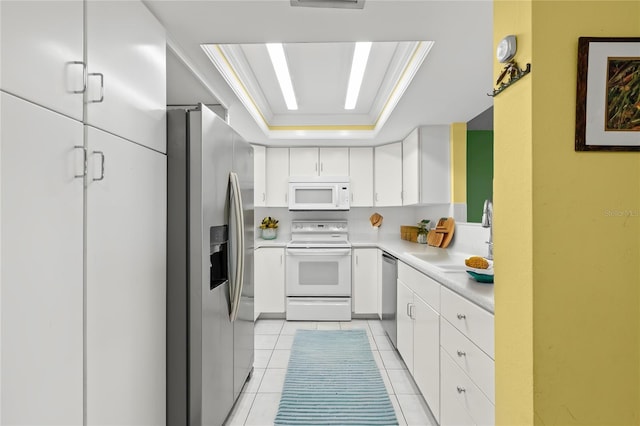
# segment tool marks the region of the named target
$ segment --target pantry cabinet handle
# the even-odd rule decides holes
[[[263,192],[262,195],[262,201],[265,202],[266,200],[266,193]]]
[[[72,65],[81,65],[83,69],[83,83],[82,90],[73,90],[72,93],[77,94],[81,94],[85,92],[87,87],[87,78],[88,80],[87,69],[86,64],[82,61],[72,61],[67,64]]]
[[[457,387],[457,392],[460,394],[466,392],[466,389],[462,387],[458,386]]]
[[[95,181],[100,181],[104,179],[105,175],[105,156],[103,152],[101,151],[92,151],[92,154],[97,154],[101,156],[101,174],[99,178],[95,178],[95,177],[91,180]]]
[[[408,317],[411,318],[411,309],[410,307],[411,303],[407,303],[406,306],[406,312]]]
[[[87,151],[85,147],[81,145],[76,145],[75,144],[74,149],[82,149],[83,153],[83,167],[82,174],[76,174],[75,173],[74,178],[84,178],[87,172]]]
[[[413,304],[411,304],[410,309],[410,318],[415,320],[415,305]]]
[[[458,350],[457,353],[458,357],[466,356],[466,353],[463,351]]]
[[[321,161],[320,166],[320,171],[323,172],[323,164]]]
[[[466,315],[465,314],[461,314],[459,313],[458,312],[457,317],[459,320],[466,319]]]
[[[356,254],[355,259],[355,263],[357,267],[359,263],[359,261],[358,256]]]
[[[104,98],[104,75],[101,73],[89,73],[86,75],[91,76],[98,76],[100,80],[100,97],[96,100],[90,100],[87,102],[92,103],[99,103],[103,102]]]

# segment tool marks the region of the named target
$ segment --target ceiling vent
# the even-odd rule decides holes
[[[302,7],[310,7],[333,8],[340,8],[359,9],[363,9],[365,0],[290,0],[291,6]]]

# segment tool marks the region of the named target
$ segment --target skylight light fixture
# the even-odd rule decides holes
[[[294,91],[282,43],[267,43],[266,46],[272,63],[286,104],[289,110],[297,110],[298,108]]]
[[[368,59],[372,44],[372,42],[357,42],[355,46],[351,70],[348,85],[346,99],[344,108],[349,110],[355,109]]]

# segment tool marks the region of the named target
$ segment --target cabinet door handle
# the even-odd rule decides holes
[[[411,318],[411,310],[410,305],[412,304],[408,303],[406,305],[406,312],[408,317]]]
[[[88,77],[87,72],[87,68],[85,62],[81,61],[72,61],[67,64],[70,65],[81,65],[83,69],[82,71],[83,75],[83,83],[82,90],[72,90],[71,93],[77,94],[81,94],[85,92],[87,87],[87,81]]]
[[[288,193],[285,193],[285,203],[289,202],[288,201]]]
[[[457,387],[457,392],[460,394],[466,392],[466,389],[462,387],[458,386]]]
[[[266,193],[263,192],[262,195],[262,201],[265,202],[266,200]]]
[[[320,166],[320,171],[323,172],[323,164],[321,161]]]
[[[316,161],[315,166],[315,171],[318,172],[318,164]]]
[[[356,267],[359,263],[359,260],[357,254],[355,257],[355,261]]]
[[[283,263],[283,254],[281,254],[280,257],[280,265],[284,264]]]
[[[104,75],[101,73],[89,73],[86,75],[91,76],[98,76],[100,80],[100,95],[98,99],[92,100],[88,100],[88,103],[99,103],[103,102],[104,98]]]
[[[92,151],[92,154],[97,154],[101,156],[101,174],[99,178],[92,178],[93,181],[100,181],[104,179],[105,175],[105,156],[103,152],[101,151]]]
[[[87,151],[85,147],[81,145],[76,145],[75,144],[74,149],[81,149],[83,153],[83,163],[81,175],[76,173],[73,178],[84,178],[84,177],[87,173]]]
[[[353,203],[354,196],[352,191],[351,196],[351,202]]]
[[[411,304],[410,309],[410,318],[415,320],[415,305],[413,304]]]
[[[463,351],[457,350],[457,354],[459,358],[460,357],[466,356],[466,353]]]
[[[458,319],[461,320],[466,319],[466,316],[467,315],[463,314],[458,313],[457,316]]]

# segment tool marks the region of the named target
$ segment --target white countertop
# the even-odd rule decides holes
[[[440,269],[433,266],[428,262],[409,255],[409,253],[435,253],[448,250],[415,243],[400,239],[398,236],[349,235],[349,240],[354,248],[361,248],[372,247],[381,249],[397,258],[404,263],[412,267],[437,281],[442,285],[488,311],[494,313],[494,284],[476,282],[465,271],[453,272],[444,272]],[[285,247],[290,239],[290,235],[278,235],[277,239],[269,240],[256,239],[255,247]],[[465,253],[451,252],[457,256],[464,257],[481,254],[475,253],[469,254]]]

